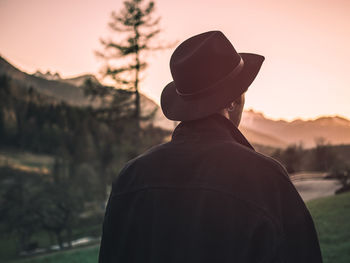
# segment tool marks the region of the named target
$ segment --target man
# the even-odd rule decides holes
[[[99,258],[100,262],[150,262],[154,263],[173,262],[286,262],[301,263],[322,262],[317,236],[312,219],[305,205],[289,179],[285,169],[275,160],[257,153],[237,128],[239,124],[244,104],[244,94],[256,76],[264,60],[263,56],[246,53],[238,53],[226,37],[219,31],[212,31],[197,35],[185,41],[177,47],[170,60],[171,72],[174,80],[165,87],[161,96],[161,104],[163,112],[168,119],[182,121],[176,128],[170,142],[155,147],[138,157],[128,162],[114,182],[106,210]]]

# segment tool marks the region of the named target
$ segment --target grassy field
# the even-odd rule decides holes
[[[307,205],[313,217],[318,233],[322,252],[325,263],[350,263],[350,192],[338,195],[319,199],[308,202]]]
[[[319,236],[324,263],[350,263],[350,193],[346,193],[338,195],[319,199],[308,202],[307,205],[314,219]],[[85,248],[62,252],[59,252],[44,256],[22,260],[15,261],[12,263],[60,263],[67,262],[71,263],[84,262],[97,262],[98,254],[98,246]]]

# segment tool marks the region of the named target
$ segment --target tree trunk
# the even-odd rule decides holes
[[[134,83],[135,89],[135,111],[136,129],[136,136],[139,137],[140,126],[141,108],[140,104],[141,104],[140,98],[139,87],[139,77],[140,65],[139,56],[137,52],[136,55],[136,62],[135,79]]]
[[[135,116],[136,120],[138,120],[139,122],[140,118],[140,112],[141,114],[140,107],[140,95],[138,90],[136,90],[135,93]]]
[[[64,246],[63,248],[63,242],[61,234],[61,231],[60,230],[56,230],[55,232],[58,244],[60,248],[60,250],[63,250]]]
[[[23,251],[26,251],[27,249],[28,241],[28,237],[26,232],[24,232],[20,231],[19,234],[19,241],[18,254]]]
[[[46,231],[49,237],[49,241],[50,239],[48,249],[53,245],[55,244],[55,238],[52,232],[45,228]]]
[[[139,49],[139,40],[140,34],[138,30],[138,26],[135,25],[134,28],[135,38],[134,36],[135,46],[135,60],[136,64],[135,73],[134,85],[135,91],[135,108],[136,128],[136,135],[138,139],[140,135],[140,121],[141,113],[139,87],[139,75],[141,63],[140,64]]]
[[[67,237],[68,241],[67,239],[68,245],[69,246],[67,247],[72,248],[72,231],[71,227],[67,227]]]

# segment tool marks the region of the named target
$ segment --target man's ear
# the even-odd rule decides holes
[[[241,95],[232,102],[230,103],[232,104],[228,105],[227,110],[230,111],[234,111],[236,107],[241,106],[244,102],[244,98],[243,96],[245,95]]]
[[[226,111],[233,111],[235,108],[237,104],[236,104],[234,100],[226,109],[228,110]]]
[[[244,93],[240,96],[234,101],[233,102],[234,105],[242,105],[242,104],[244,101]]]

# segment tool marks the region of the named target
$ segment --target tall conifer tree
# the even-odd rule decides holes
[[[117,40],[105,39],[100,40],[104,48],[103,52],[96,51],[96,55],[107,60],[108,64],[104,71],[104,76],[112,78],[116,84],[116,88],[122,88],[132,92],[134,95],[134,117],[139,121],[142,116],[140,104],[140,74],[148,65],[143,55],[146,51],[164,49],[162,46],[152,47],[151,41],[160,33],[159,25],[160,17],[153,18],[153,14],[155,9],[155,4],[152,0],[146,3],[144,0],[128,0],[124,1],[122,9],[118,12],[112,12],[109,27],[115,35]],[[114,61],[116,64],[112,64]]]

